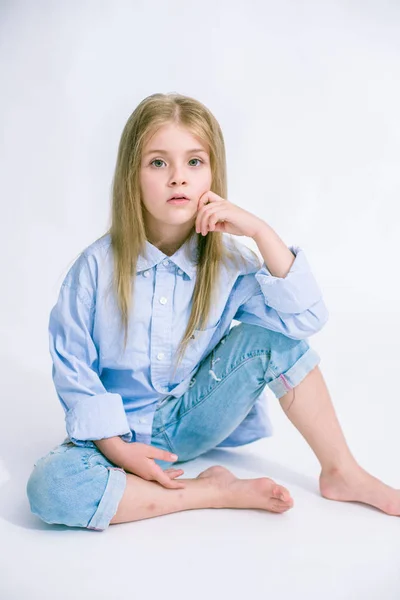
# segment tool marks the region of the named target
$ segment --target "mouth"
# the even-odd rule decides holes
[[[177,195],[169,199],[167,202],[173,204],[185,204],[191,201],[190,200],[190,199],[185,196],[184,195],[180,196]]]

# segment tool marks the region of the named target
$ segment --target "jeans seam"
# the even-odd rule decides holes
[[[173,446],[165,430],[162,432],[168,447],[170,452],[173,453],[175,453]]]

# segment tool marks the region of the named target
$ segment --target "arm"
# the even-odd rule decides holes
[[[122,400],[119,394],[107,392],[102,383],[98,371],[98,352],[92,337],[95,303],[94,284],[91,284],[91,275],[85,257],[81,257],[68,274],[62,285],[57,303],[50,313],[49,330],[50,351],[53,361],[53,380],[61,403],[64,408],[67,432],[72,442],[79,446],[86,446],[93,443],[109,460],[126,471],[149,480],[154,479],[166,487],[177,489],[185,487],[183,483],[173,480],[180,472],[171,470],[166,473],[155,463],[154,459],[174,462],[179,458],[164,450],[136,442],[130,443],[132,435],[127,419]]]
[[[253,263],[251,270],[241,277],[237,284],[236,295],[236,303],[237,308],[233,318],[240,321],[258,325],[281,333],[293,339],[304,339],[318,332],[328,320],[329,314],[317,282],[314,277],[304,252],[300,247],[291,246],[285,250],[292,256],[287,260],[286,252],[275,260],[274,265],[275,271],[279,269],[282,276],[287,268],[289,269],[285,276],[279,277],[271,274],[265,261],[261,267]],[[259,240],[260,247],[264,248],[263,242]]]
[[[273,229],[265,222],[264,226],[253,236],[254,241],[255,241],[263,257],[266,266],[270,274],[275,277],[282,278],[286,277],[294,261],[294,257],[293,254]]]
[[[121,435],[124,441],[131,441],[132,435],[127,419],[121,395],[107,391],[103,385],[98,372],[98,352],[92,337],[95,302],[95,286],[91,284],[91,276],[87,260],[82,256],[68,274],[62,285],[57,302],[50,313],[49,324],[49,349],[53,362],[52,377],[61,404],[65,412],[66,429],[71,441],[80,446],[90,445],[88,441],[100,440]]]
[[[109,460],[129,473],[135,474],[146,480],[155,480],[165,487],[172,489],[183,489],[186,485],[180,481],[175,481],[175,478],[181,474],[181,470],[170,469],[166,472],[158,465],[153,460],[157,459],[169,462],[175,462],[179,457],[169,452],[150,445],[135,442],[130,444],[126,443],[118,437],[110,438],[96,441],[95,444],[99,449]]]
[[[125,459],[127,455],[127,443],[122,440],[120,436],[113,436],[115,437],[106,438],[99,440],[94,441],[94,443],[101,453],[112,462],[118,466],[121,466]]]

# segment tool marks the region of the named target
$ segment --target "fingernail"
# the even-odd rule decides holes
[[[171,455],[172,460],[177,460],[178,458],[178,456],[176,455]]]

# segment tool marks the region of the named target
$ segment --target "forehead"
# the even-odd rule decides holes
[[[195,135],[186,128],[175,124],[166,124],[159,128],[145,139],[143,147],[143,153],[149,153],[152,151],[163,152],[167,154],[174,152],[203,152],[208,153],[208,145],[202,139]]]

